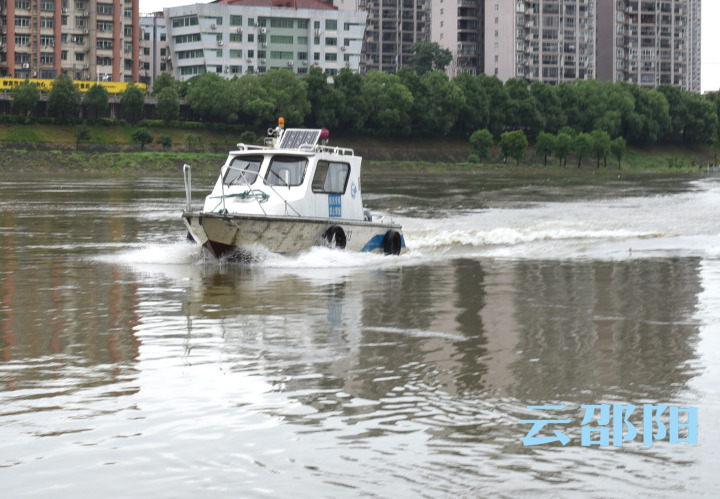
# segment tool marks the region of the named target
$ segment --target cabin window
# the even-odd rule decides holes
[[[223,183],[228,186],[233,185],[252,185],[256,180],[264,156],[243,156],[241,157],[235,157],[230,164],[226,171]]]
[[[265,178],[266,185],[285,186],[298,186],[302,184],[304,177],[307,164],[307,158],[298,156],[275,156],[272,159]]]
[[[325,161],[318,161],[316,171],[313,179],[312,186],[313,192],[322,193],[344,194],[347,186],[350,170],[350,165],[346,163],[331,162]]]

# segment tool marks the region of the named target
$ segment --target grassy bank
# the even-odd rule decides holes
[[[156,141],[163,134],[169,135],[174,143],[167,152],[158,143],[148,144],[141,153],[139,144],[132,144],[131,136],[136,127],[90,127],[91,139],[88,143],[76,144],[75,136],[78,126],[48,125],[0,125],[0,169],[49,168],[144,171],[177,170],[185,163],[191,164],[196,171],[214,171],[222,164],[229,149],[233,148],[239,139],[227,133],[207,130],[150,129]],[[531,146],[518,166],[513,160],[504,164],[497,147],[492,151],[490,160],[482,164],[471,164],[466,161],[472,148],[465,138],[451,137],[425,138],[399,138],[355,136],[344,136],[331,133],[330,144],[352,148],[365,159],[365,167],[371,170],[391,169],[396,172],[418,172],[431,173],[437,171],[459,170],[492,171],[499,169],[506,171],[518,170],[563,175],[649,173],[685,173],[704,170],[714,162],[714,155],[708,146],[687,147],[668,145],[659,145],[649,149],[629,148],[619,171],[616,159],[607,157],[607,166],[602,162],[598,170],[596,158],[584,158],[579,169],[576,157],[570,156],[565,167],[559,166],[556,158],[549,158],[546,166]]]

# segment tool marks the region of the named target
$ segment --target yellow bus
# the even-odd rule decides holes
[[[90,89],[93,85],[98,84],[106,88],[109,94],[118,94],[123,92],[130,83],[124,82],[102,81],[90,81],[76,80],[72,82],[81,92],[85,92]],[[21,84],[26,79],[18,78],[0,78],[0,91],[9,90]],[[42,91],[47,92],[51,91],[54,80],[50,79],[40,79],[32,78],[27,80],[32,84],[34,84]],[[146,91],[146,84],[142,83],[136,83],[134,84],[144,92]]]

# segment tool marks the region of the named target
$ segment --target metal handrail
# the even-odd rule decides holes
[[[184,180],[186,195],[186,211],[189,212],[191,211],[191,166],[187,164],[183,164],[183,172]]]

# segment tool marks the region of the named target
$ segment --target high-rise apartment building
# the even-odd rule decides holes
[[[408,64],[408,60],[412,55],[410,48],[414,43],[422,41],[430,41],[430,0],[359,0],[358,7],[368,13],[361,69],[362,73],[372,69],[388,72],[396,72],[402,67]]]
[[[596,77],[596,0],[549,0],[523,1],[485,0],[485,73],[497,76],[504,81],[513,77],[524,78],[530,81],[541,81],[551,83],[581,79],[591,79]]]
[[[485,36],[484,13],[485,0],[437,0],[432,3],[431,22],[431,41],[438,43],[442,47],[450,50],[453,56],[452,62],[447,69],[450,76],[465,72],[475,75],[484,72],[484,40]]]
[[[613,81],[626,81],[646,87],[655,87],[661,84],[667,84],[686,90],[700,92],[700,22],[701,0],[666,0],[658,1],[618,0],[610,2],[601,2],[598,6],[599,40],[598,61],[598,75],[601,79]]]
[[[139,0],[0,0],[0,25],[2,32],[0,43],[0,76],[11,76],[21,78],[44,78],[53,79],[62,72],[74,79],[91,80],[98,78],[115,81],[138,81],[139,15]]]
[[[505,80],[514,77],[550,83],[597,78],[608,81],[625,81],[648,87],[669,84],[685,90],[700,92],[700,26],[701,0],[547,0],[525,1],[485,0],[485,72]]]

